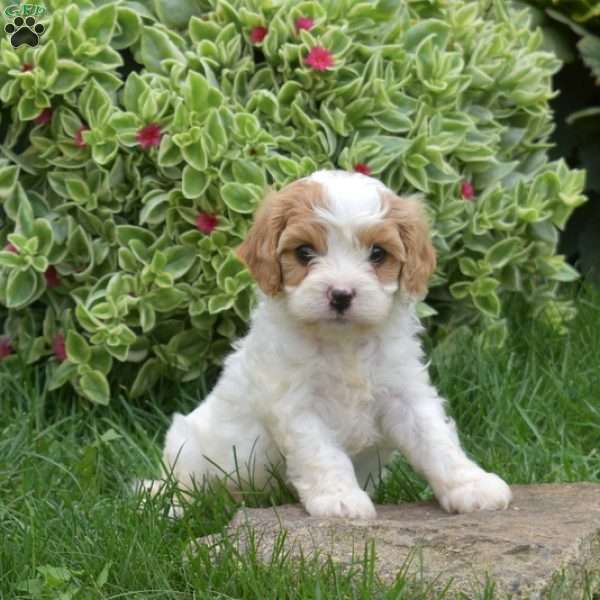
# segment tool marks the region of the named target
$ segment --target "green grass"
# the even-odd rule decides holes
[[[367,554],[354,570],[344,571],[332,564],[319,566],[314,560],[292,565],[281,553],[268,565],[261,564],[253,553],[240,557],[229,547],[215,564],[204,550],[191,560],[182,559],[191,539],[220,530],[232,516],[236,506],[223,490],[195,495],[182,520],[167,519],[167,501],[158,497],[143,504],[130,492],[133,479],[157,474],[159,447],[172,410],[192,408],[206,392],[206,384],[175,391],[165,388],[143,402],[131,403],[116,397],[109,408],[90,406],[73,398],[68,392],[46,394],[41,374],[31,369],[0,371],[0,598],[82,598],[190,599],[195,598],[338,598],[426,600],[442,597],[425,584],[401,574],[393,586],[383,586],[372,573],[372,561]],[[500,351],[482,351],[468,335],[436,348],[432,355],[432,378],[449,401],[467,451],[486,468],[495,471],[512,483],[600,480],[600,297],[589,292],[578,298],[579,316],[566,337],[560,337],[531,321],[522,321],[515,310],[508,345]],[[402,462],[396,463],[389,481],[378,489],[379,502],[409,501],[430,496],[427,486]],[[291,500],[289,492],[283,488],[270,494],[249,495],[246,503],[258,505]],[[494,598],[492,584],[476,598]]]

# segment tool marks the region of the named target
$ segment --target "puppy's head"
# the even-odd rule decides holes
[[[426,293],[428,280],[435,268],[435,253],[429,237],[428,228],[418,200],[399,198],[377,180],[357,173],[352,174],[339,171],[320,171],[307,178],[294,182],[280,191],[269,194],[260,208],[245,241],[237,248],[237,254],[246,264],[263,292],[270,296],[282,295],[292,317],[307,323],[331,322],[375,325],[384,321],[389,313],[396,293],[400,288],[405,295],[419,297]]]

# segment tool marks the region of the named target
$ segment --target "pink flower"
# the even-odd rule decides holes
[[[33,70],[33,65],[32,65],[28,63],[25,63],[21,65],[21,72],[28,72]]]
[[[49,123],[52,117],[53,112],[51,108],[47,107],[42,110],[40,114],[33,119],[35,124],[41,125]]]
[[[53,337],[52,343],[52,349],[55,356],[59,362],[63,362],[67,359],[67,355],[65,343],[65,338],[64,333],[60,332]]]
[[[44,273],[44,275],[46,282],[46,286],[49,288],[54,288],[58,286],[60,282],[60,278],[58,273],[56,269],[53,265],[50,265]]]
[[[160,126],[155,123],[151,123],[140,129],[137,133],[136,137],[139,144],[143,149],[146,149],[160,144],[162,134]]]
[[[9,243],[5,245],[5,251],[11,252],[17,254],[18,254],[18,249],[11,243]]]
[[[268,29],[263,26],[254,26],[250,31],[250,41],[254,44],[258,44],[263,41],[268,33]]]
[[[325,71],[334,65],[334,58],[331,52],[326,48],[319,46],[314,46],[309,52],[304,61],[310,67],[317,71]]]
[[[368,164],[364,163],[357,163],[354,167],[354,171],[363,174],[367,176],[371,176],[371,169]]]
[[[90,130],[88,126],[82,125],[76,132],[74,137],[74,141],[75,145],[81,148],[86,147],[87,145],[82,135],[84,131],[88,131]]]
[[[13,348],[9,337],[5,336],[0,339],[0,359],[4,359],[13,353]]]
[[[297,18],[295,22],[295,26],[297,30],[310,30],[315,26],[314,20],[308,17],[301,16]]]
[[[464,199],[469,200],[473,199],[475,195],[475,191],[474,187],[471,182],[467,181],[463,181],[461,185],[461,194]]]
[[[218,223],[218,216],[208,213],[199,213],[196,218],[196,226],[199,231],[206,234],[210,234],[214,230]]]

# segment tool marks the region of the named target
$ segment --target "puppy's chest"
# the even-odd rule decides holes
[[[351,453],[359,451],[376,443],[379,437],[378,413],[375,390],[376,384],[372,362],[374,352],[372,346],[357,349],[347,348],[337,352],[324,352],[314,377],[314,388],[318,413],[335,433],[340,443]]]

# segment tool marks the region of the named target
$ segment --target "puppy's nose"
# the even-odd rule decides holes
[[[329,290],[328,295],[330,303],[330,307],[340,314],[346,311],[349,307],[355,294],[355,291],[345,288],[333,288]]]

